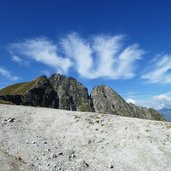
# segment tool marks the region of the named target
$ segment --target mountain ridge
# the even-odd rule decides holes
[[[165,120],[160,114],[160,113],[153,109],[148,109],[143,107],[135,106],[137,105],[127,103],[118,93],[111,88],[105,85],[101,85],[94,87],[90,94],[89,93],[87,88],[81,83],[74,78],[58,74],[52,74],[49,78],[46,76],[41,76],[34,80],[30,82],[28,82],[11,85],[0,90],[0,100],[5,101],[19,105],[21,105],[47,107],[74,111],[93,112],[107,113],[112,114],[139,118],[157,120]]]
[[[162,114],[160,115],[162,115],[168,120],[166,121],[171,121],[171,108],[164,108],[158,111]]]

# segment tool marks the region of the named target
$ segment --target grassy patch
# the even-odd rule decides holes
[[[0,95],[20,95],[24,94],[29,90],[32,88],[36,81],[35,79],[34,81],[21,83],[14,84],[4,88],[0,90]]]
[[[80,111],[85,112],[90,112],[91,110],[90,105],[86,102],[82,102],[79,108]]]
[[[167,124],[169,125],[165,126],[169,129],[171,129],[171,124]]]
[[[8,101],[0,100],[0,104],[13,104],[13,103]]]

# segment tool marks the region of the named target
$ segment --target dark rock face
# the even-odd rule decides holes
[[[42,77],[37,78],[35,83],[31,89],[27,91],[27,93],[23,95],[6,95],[0,96],[0,99],[8,101],[18,105],[23,105],[36,106],[49,107],[63,109],[77,111],[94,111],[93,107],[92,102],[89,95],[88,96],[88,91],[86,87],[85,87],[75,79],[70,77],[68,77],[58,74],[53,74],[49,79],[45,76],[40,76]]]
[[[20,95],[1,95],[0,98],[0,100],[8,101],[13,103],[17,105],[21,105],[22,103],[22,96]]]
[[[58,108],[59,101],[57,93],[53,90],[51,85],[47,77],[43,76],[38,78],[37,78],[35,83],[33,87],[29,90],[28,91],[26,94],[22,95],[8,95],[0,96],[1,101],[2,100],[5,100],[13,103],[19,105],[37,106],[47,107]]]
[[[89,97],[87,88],[75,79],[71,77],[66,77],[59,74],[53,74],[49,79],[54,91],[55,91],[58,93],[59,101],[59,109],[73,110],[76,111],[93,111],[92,103],[90,97]]]
[[[59,106],[59,101],[57,93],[53,90],[51,85],[47,77],[43,76],[41,77],[39,77],[34,85],[31,90],[27,91],[29,92],[23,96],[22,97],[22,102],[24,105],[39,106],[47,107],[58,108]]]
[[[104,113],[108,113],[113,114],[127,116],[131,116],[131,111],[128,104],[125,101],[122,97],[118,95],[115,91],[110,88],[106,86],[102,85],[103,86],[98,86],[93,89],[91,93],[91,99],[92,97],[94,107],[96,112]]]
[[[141,118],[145,119],[164,120],[164,119],[160,114],[160,113],[153,109],[149,109],[142,107],[137,106],[133,104],[128,103],[117,93],[112,89],[106,86],[102,85],[103,86],[98,86],[93,89],[91,93],[91,96],[93,103],[94,108],[96,112],[104,113],[108,113],[117,115],[133,117]]]
[[[19,95],[4,95],[0,96],[0,100],[11,102],[14,104],[21,105],[36,106],[56,108],[68,110],[79,111],[107,113],[112,114],[124,116],[134,117],[148,119],[160,120],[164,120],[160,113],[154,110],[136,106],[133,104],[128,103],[116,92],[112,89],[104,85],[95,87],[92,91],[90,96],[89,96],[87,88],[75,79],[71,77],[67,77],[59,74],[54,74],[49,78],[45,77],[47,76],[42,76],[36,79],[34,84],[25,94]]]

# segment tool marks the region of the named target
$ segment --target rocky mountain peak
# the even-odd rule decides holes
[[[49,86],[49,81],[47,77],[48,76],[43,75],[39,77],[34,80],[35,82],[33,86],[33,88],[45,86]]]
[[[93,106],[94,106],[96,112],[107,113],[119,115],[129,116],[131,115],[131,111],[128,104],[125,101],[122,97],[111,88],[107,86],[103,85],[101,85],[94,88],[91,93],[91,97],[93,102]]]
[[[56,108],[75,111],[84,111],[88,112],[88,111],[113,114],[117,115],[133,117],[160,120],[164,120],[159,113],[153,109],[149,109],[137,106],[133,104],[129,104],[115,91],[111,88],[105,85],[96,86],[92,91],[89,96],[88,90],[85,86],[75,79],[71,77],[67,77],[63,75],[58,74],[54,74],[47,78],[46,76],[42,76],[30,82],[20,83],[13,85],[7,87],[1,90],[0,91],[0,100],[5,101],[19,105],[40,106],[47,107]]]
[[[91,100],[89,97],[88,93],[88,89],[83,85],[75,79],[71,77],[67,77],[59,74],[53,74],[49,79],[50,82],[52,86],[53,90],[57,92],[59,99],[59,108],[62,109],[70,110],[87,111],[93,111],[93,106],[92,108]]]
[[[142,107],[137,106],[131,103],[128,104],[118,93],[111,88],[107,86],[103,85],[101,85],[94,88],[93,89],[91,93],[91,97],[93,102],[93,106],[96,112],[104,113],[108,113],[117,115],[133,117],[141,118],[145,119],[164,120],[164,119],[160,114],[159,112],[153,109],[149,109]]]

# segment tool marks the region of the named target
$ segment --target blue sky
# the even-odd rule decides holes
[[[111,87],[127,100],[137,104],[158,109],[165,107],[171,107],[171,18],[171,2],[168,0],[144,0],[140,1],[136,0],[58,0],[43,0],[17,0],[13,1],[7,0],[1,0],[0,5],[0,87],[1,88],[13,83],[31,80],[43,74],[49,75],[56,72],[77,78],[81,82],[90,89],[99,84],[105,84]]]

